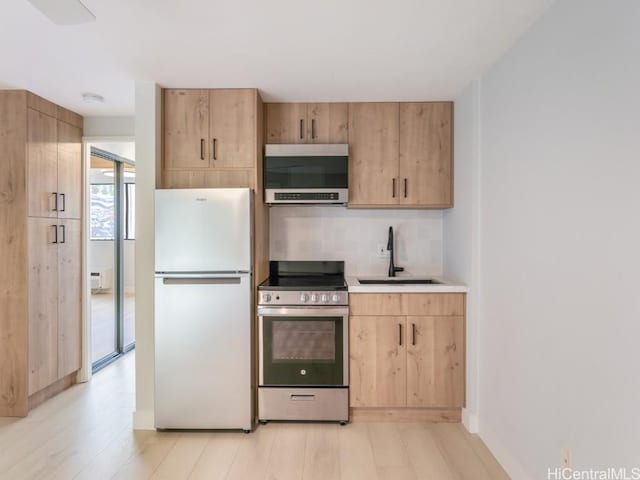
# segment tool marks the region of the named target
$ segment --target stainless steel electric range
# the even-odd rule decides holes
[[[344,261],[271,261],[269,278],[258,287],[259,356],[258,418],[262,424],[270,420],[337,421],[343,424],[348,422],[349,407],[348,348],[348,296],[344,273]]]

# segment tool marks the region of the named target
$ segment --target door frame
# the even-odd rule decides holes
[[[80,383],[89,381],[92,376],[91,343],[91,296],[90,271],[88,259],[88,248],[90,237],[90,181],[89,177],[90,169],[90,154],[92,145],[98,143],[135,143],[135,136],[83,136],[82,141],[83,186],[82,191],[82,210],[83,216],[82,235],[82,323],[81,368],[77,375],[76,381]]]

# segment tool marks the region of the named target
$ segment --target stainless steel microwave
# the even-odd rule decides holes
[[[348,200],[348,144],[276,144],[266,145],[264,163],[264,180],[265,202],[269,204],[346,204]]]

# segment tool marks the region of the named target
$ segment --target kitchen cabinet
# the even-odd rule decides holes
[[[399,202],[401,206],[422,206],[432,208],[445,208],[453,206],[452,167],[452,120],[453,108],[452,103],[444,102],[432,103],[400,103],[399,175],[398,180],[400,189]]]
[[[350,207],[373,208],[445,208],[453,206],[452,114],[453,104],[449,102],[422,102],[418,103],[355,103],[349,105],[349,134],[350,178],[349,183]]]
[[[252,168],[255,164],[255,120],[256,116],[255,89],[180,90],[168,89],[164,91],[164,160],[166,169],[235,168]]]
[[[348,104],[344,103],[272,103],[265,106],[266,143],[273,144],[315,143],[324,144],[339,144],[348,142]]]
[[[0,416],[25,416],[29,409],[75,382],[75,373],[81,368],[81,291],[82,159],[81,155],[82,117],[31,93],[22,90],[0,91],[0,185],[0,262],[4,266],[0,273],[0,289],[3,293],[3,300],[0,304],[0,393]]]
[[[398,183],[399,103],[351,103],[349,107],[349,206],[397,206],[399,196]]]
[[[350,294],[350,394],[352,407],[425,408],[460,409],[464,404],[464,362],[465,358],[464,339],[464,294],[411,293],[407,294]]]

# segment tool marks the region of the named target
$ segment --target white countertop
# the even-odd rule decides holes
[[[447,281],[441,277],[437,277],[428,275],[420,276],[400,276],[395,277],[396,280],[402,278],[411,279],[413,278],[418,279],[431,278],[443,283],[437,284],[428,284],[424,285],[416,284],[392,285],[373,284],[362,285],[358,282],[358,278],[365,279],[389,279],[385,276],[364,275],[360,276],[347,276],[346,279],[349,293],[463,293],[468,292],[468,288],[465,284]]]

